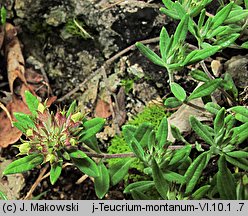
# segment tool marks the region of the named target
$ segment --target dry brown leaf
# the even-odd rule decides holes
[[[110,117],[112,113],[111,112],[109,103],[108,103],[101,99],[98,99],[97,102],[95,110],[95,116],[98,117],[106,118]]]
[[[24,74],[25,72],[24,64],[24,60],[21,49],[20,43],[17,37],[17,32],[14,26],[8,23],[6,23],[5,28],[6,33],[5,34],[5,54],[7,61],[7,68],[9,84],[11,93],[13,94],[14,93],[14,89],[13,85],[15,80],[18,78],[25,84],[27,84],[26,81]]]
[[[11,123],[5,112],[1,112],[0,115],[0,147],[6,148],[9,145],[14,143],[18,141],[22,134],[23,133],[16,128],[11,126]],[[22,100],[15,98],[6,106],[10,114],[12,119],[14,119],[13,113],[16,112],[20,112],[28,114],[31,112],[28,109],[28,108]]]

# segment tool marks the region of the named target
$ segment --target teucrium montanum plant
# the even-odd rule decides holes
[[[37,98],[28,91],[26,91],[25,96],[26,102],[31,114],[17,113],[13,113],[17,121],[14,122],[14,126],[21,130],[26,137],[25,139],[21,139],[22,143],[18,147],[20,152],[19,155],[28,155],[13,162],[7,166],[3,173],[5,175],[27,171],[32,169],[41,164],[49,163],[51,167],[50,172],[50,180],[52,184],[55,184],[61,173],[63,162],[70,161],[84,173],[95,178],[96,185],[95,183],[96,194],[101,198],[104,196],[108,189],[109,185],[109,177],[105,165],[100,161],[98,164],[88,156],[84,151],[80,150],[80,146],[85,145],[93,151],[100,153],[95,135],[95,134],[101,130],[105,122],[105,119],[97,118],[87,120],[83,114],[77,110],[77,106],[75,100],[71,105],[67,111],[58,109],[56,113],[50,112],[47,105],[47,100],[45,103],[41,103]]]

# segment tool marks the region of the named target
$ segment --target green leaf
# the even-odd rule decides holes
[[[166,52],[168,46],[170,42],[170,38],[168,34],[168,33],[164,27],[163,27],[160,34],[160,41],[159,45],[160,47],[160,51],[162,58],[163,61],[166,62],[167,53]]]
[[[186,146],[178,150],[176,150],[176,152],[171,159],[169,163],[169,165],[173,165],[177,163],[181,163],[181,161],[188,157],[191,151],[192,147],[191,145],[186,145]]]
[[[160,149],[164,147],[164,146],[167,142],[168,132],[168,122],[166,117],[164,117],[160,123],[159,128],[158,126],[158,130],[156,134],[156,138],[158,142],[158,145]]]
[[[133,190],[136,190],[141,192],[146,191],[148,191],[152,189],[155,185],[153,181],[137,181],[139,182],[135,182],[130,184],[125,188],[124,193],[129,193]]]
[[[33,121],[29,115],[28,114],[20,113],[15,112],[14,115],[15,119],[16,117],[17,122],[14,122],[13,125],[17,128],[24,133],[25,133],[27,129],[31,128],[35,128],[35,125]]]
[[[77,150],[68,154],[70,155],[70,156],[72,160],[74,165],[77,166],[80,171],[88,175],[93,177],[97,177],[99,176],[99,172],[98,167],[95,162],[91,159],[83,152],[79,150]]]
[[[207,74],[200,70],[197,69],[192,71],[191,70],[190,74],[194,79],[198,81],[205,82],[209,81],[210,79],[207,75]]]
[[[227,152],[226,154],[231,157],[238,158],[248,158],[248,152],[242,151],[234,151],[230,152]]]
[[[180,101],[175,97],[171,97],[167,98],[164,102],[164,104],[166,108],[174,108],[178,107],[183,104],[181,101]]]
[[[163,67],[166,67],[166,65],[164,61],[154,52],[150,49],[141,43],[139,42],[137,42],[136,45],[142,54],[145,56],[151,61],[155,64]]]
[[[85,146],[86,145],[93,150],[98,153],[101,153],[101,151],[100,151],[97,139],[95,136],[91,136],[93,137],[87,139],[87,140],[84,141]]]
[[[140,146],[144,148],[145,147],[147,146],[147,141],[149,137],[150,133],[153,129],[153,128],[152,124],[148,122],[145,122],[141,124],[137,129],[134,134],[134,137],[133,138],[137,140],[137,141],[140,145]],[[127,140],[126,140],[127,142],[129,141]],[[129,139],[131,138],[130,136]]]
[[[0,190],[0,200],[8,200],[7,196],[2,192]]]
[[[239,121],[244,122],[242,123],[248,122],[248,109],[246,107],[242,106],[236,106],[229,109],[235,113],[235,118]]]
[[[231,75],[227,72],[226,71],[222,84],[225,90],[231,91],[232,95],[233,93],[234,99],[237,99],[238,95],[238,91],[233,80]]]
[[[84,122],[83,126],[85,129],[80,135],[80,140],[78,141],[82,142],[90,138],[100,131],[103,127],[105,123],[105,120],[102,118],[94,118],[90,120],[89,120],[85,122]]]
[[[131,148],[133,152],[134,152],[137,157],[138,158],[142,161],[145,161],[145,156],[144,158],[145,153],[142,147],[138,141],[133,137],[131,144]]]
[[[4,25],[5,25],[6,21],[7,13],[7,11],[3,5],[1,8],[1,13],[0,11],[1,17],[1,24]]]
[[[71,104],[66,113],[66,118],[67,118],[72,114],[75,112],[77,104],[76,100],[74,100]]]
[[[38,97],[36,97],[28,91],[25,91],[25,95],[26,103],[30,111],[35,118],[37,115],[37,111],[39,103],[39,100],[36,98]]]
[[[162,197],[163,199],[167,200],[167,194],[169,190],[169,186],[168,182],[164,177],[162,172],[158,166],[158,165],[155,159],[153,157],[152,162],[152,169],[153,181],[154,179],[155,186],[158,192]]]
[[[221,48],[225,48],[233,44],[235,41],[240,35],[241,34],[235,33],[234,34],[228,35],[223,36],[222,38],[217,40],[216,43],[216,45],[220,46]]]
[[[127,158],[119,160],[116,164],[115,164],[109,168],[109,170],[111,178],[111,182],[113,186],[119,183],[125,177],[128,172],[130,166],[133,162],[136,159]]]
[[[206,9],[204,8],[205,9],[201,10],[200,16],[198,22],[198,28],[201,29],[203,25],[206,15]]]
[[[136,200],[151,200],[151,197],[148,196],[141,192],[137,190],[132,190],[131,193],[133,199]]]
[[[201,154],[193,161],[193,162],[189,167],[186,172],[185,175],[186,186],[186,190],[185,192],[186,194],[190,194],[193,190],[197,183],[208,161],[207,160],[207,153],[209,152],[205,152]]]
[[[205,185],[201,187],[192,194],[192,199],[195,200],[201,200],[207,193],[211,187],[211,185]]]
[[[175,172],[170,171],[166,171],[163,175],[164,179],[168,181],[169,182],[180,184],[184,184],[185,182],[185,177]]]
[[[184,89],[178,84],[174,82],[173,81],[170,85],[171,90],[173,94],[179,101],[183,102],[186,98],[186,93]]]
[[[60,162],[56,162],[58,163],[55,163],[51,165],[50,174],[50,181],[53,186],[58,179],[61,174],[62,170],[62,164],[64,163]]]
[[[180,18],[177,12],[172,10],[169,10],[165,8],[160,8],[160,12],[161,12],[170,17],[176,20],[179,20]]]
[[[3,172],[3,175],[7,175],[12,174],[19,173],[23,172],[28,171],[34,168],[42,163],[44,159],[43,155],[39,154],[32,154],[27,156],[26,156],[20,159],[18,159],[8,165]]]
[[[94,185],[96,194],[98,198],[102,199],[108,191],[109,189],[110,181],[110,177],[108,171],[108,170],[104,164],[102,163],[104,162],[100,162],[98,165],[99,171],[99,176],[94,179],[95,180]]]
[[[175,32],[173,41],[172,45],[172,49],[177,46],[179,45],[177,44],[182,44],[185,40],[187,35],[188,29],[189,18],[189,14],[185,14],[183,18],[181,20],[177,27]]]
[[[226,161],[224,156],[221,156],[219,160],[218,161],[218,167],[219,171],[217,173],[217,185],[218,191],[220,195],[220,198],[226,200],[235,200],[236,198],[236,194],[235,190],[236,186],[235,185],[235,181],[233,176],[229,169],[227,168]]]
[[[172,125],[171,126],[171,131],[172,135],[176,140],[183,141],[184,138],[183,137],[180,132],[180,131],[176,126]]]
[[[246,19],[248,16],[248,10],[232,10],[229,14],[227,18],[224,22],[226,24],[227,24],[238,23],[236,22],[243,20],[241,19]]]
[[[245,49],[248,49],[248,41],[247,41],[243,43],[242,43],[241,47]]]
[[[230,2],[230,3],[220,10],[213,18],[211,24],[212,22],[211,28],[209,28],[213,30],[219,27],[227,18],[228,17],[230,12],[231,12],[234,2]]]
[[[156,135],[154,131],[155,130],[152,130],[149,135],[148,140],[148,144],[147,145],[150,152],[150,154],[153,150],[154,147],[155,149],[156,141]]]
[[[221,108],[217,103],[209,102],[204,106],[206,110],[210,112],[212,114],[217,115],[218,112]]]
[[[162,1],[165,6],[166,7],[170,10],[173,10],[174,9],[174,5],[175,3],[173,1],[169,0],[162,0]]]
[[[221,82],[221,79],[214,79],[212,80],[211,80],[205,83],[199,87],[194,90],[188,98],[188,101],[198,98],[203,97],[209,95],[219,87]]]
[[[215,135],[219,135],[219,134],[223,128],[224,126],[225,110],[224,106],[223,108],[220,109],[217,114],[214,120],[214,131]]]
[[[244,158],[234,158],[227,155],[225,156],[227,161],[235,166],[236,166],[246,171],[248,171],[248,160]]]
[[[207,143],[210,145],[214,145],[214,142],[212,137],[210,133],[204,125],[198,120],[193,116],[190,116],[190,124],[192,128],[197,134],[200,137]]]
[[[210,46],[212,47],[208,47],[200,50],[195,50],[189,53],[185,59],[183,63],[184,66],[194,64],[192,63],[196,63],[209,57],[213,55],[221,49],[221,47],[219,46]]]
[[[248,122],[245,123],[240,126],[234,128],[230,131],[233,133],[232,138],[233,139],[229,142],[232,144],[236,144],[237,145],[245,141],[248,137]]]

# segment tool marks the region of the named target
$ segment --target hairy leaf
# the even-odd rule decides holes
[[[44,159],[44,156],[40,154],[32,154],[27,156],[26,156],[22,158],[16,160],[8,165],[3,172],[3,175],[7,175],[12,174],[19,173],[23,172],[28,171],[34,168],[42,163]]]
[[[235,200],[236,198],[236,194],[235,190],[236,186],[235,185],[235,181],[233,176],[229,169],[227,168],[226,161],[224,156],[221,156],[219,160],[218,161],[218,166],[219,170],[217,173],[217,185],[218,191],[220,195],[221,199]]]
[[[157,138],[159,148],[163,148],[167,141],[168,133],[168,122],[166,117],[164,117],[161,122],[159,126],[158,130],[156,134],[156,140]]]
[[[62,170],[62,162],[58,162],[56,163],[55,163],[51,165],[50,174],[50,181],[52,185],[54,185],[58,179],[61,174]]]
[[[186,93],[184,89],[178,84],[174,82],[170,84],[170,87],[173,94],[179,101],[183,102],[186,98]]]
[[[95,180],[95,184],[94,185],[96,194],[98,198],[102,199],[108,191],[109,189],[110,181],[110,177],[108,171],[108,170],[104,164],[102,163],[104,162],[100,162],[98,165],[99,171],[99,176],[94,179]]]
[[[183,104],[181,101],[180,101],[175,97],[170,97],[166,99],[164,103],[165,107],[168,108],[174,108],[178,107]]]

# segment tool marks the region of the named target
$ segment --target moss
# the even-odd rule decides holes
[[[162,106],[153,104],[148,106],[144,108],[144,110],[131,120],[128,121],[127,124],[137,126],[145,122],[150,122],[153,126],[155,131],[157,130],[162,119],[166,116],[168,116],[168,113],[165,113],[164,109]],[[119,136],[116,135],[111,141],[111,145],[108,148],[108,153],[110,154],[125,153],[131,152],[122,134]],[[125,183],[128,183],[129,181],[134,182],[138,180],[143,180],[149,178],[144,174],[143,173],[144,167],[143,163],[141,163],[138,159],[133,163],[131,164],[130,168],[132,169],[136,169],[137,173],[142,173],[140,174],[129,173],[124,179]],[[107,160],[110,167],[122,159],[114,159]]]

